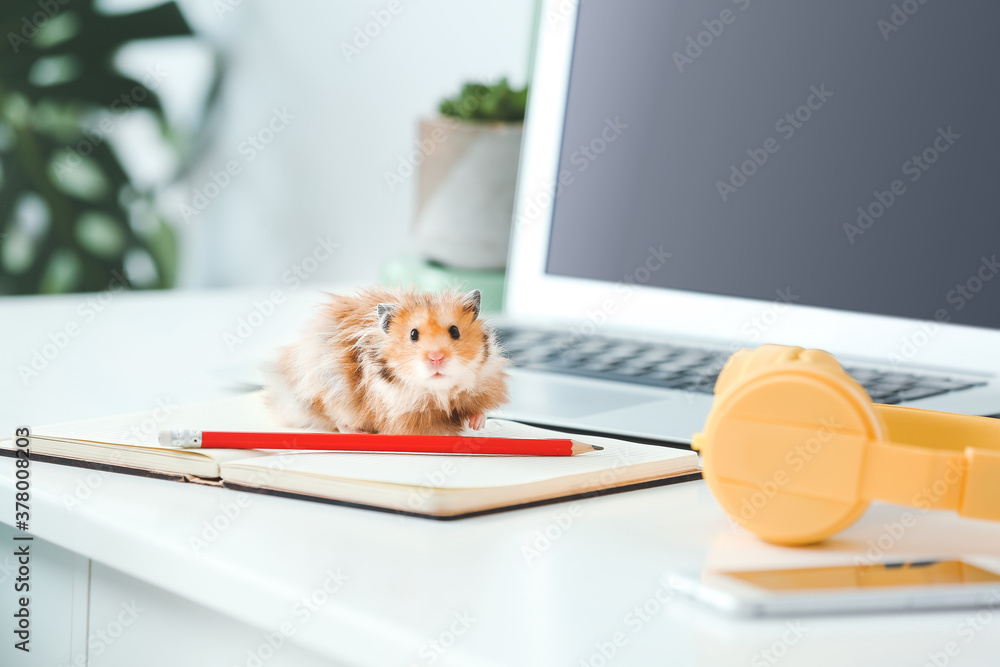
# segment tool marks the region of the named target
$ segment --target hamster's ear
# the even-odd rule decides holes
[[[377,314],[380,328],[387,333],[390,320],[397,310],[398,306],[394,304],[379,303],[377,306]]]
[[[461,302],[466,309],[473,309],[474,319],[479,318],[481,307],[481,292],[477,288],[463,295]]]

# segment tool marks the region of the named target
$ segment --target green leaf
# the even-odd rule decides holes
[[[125,248],[126,240],[126,234],[121,225],[119,220],[103,212],[92,210],[81,214],[77,221],[75,232],[76,237],[81,247],[96,256],[105,259],[113,259],[121,255]]]
[[[122,47],[138,40],[192,38],[192,30],[174,1],[136,11],[111,14],[99,10],[97,0],[43,3],[36,0],[4,0],[0,5],[0,31],[6,51],[0,58],[0,294],[103,290],[130,265],[149,279],[147,287],[172,286],[176,273],[177,245],[173,230],[154,214],[154,192],[137,191],[105,135],[91,131],[95,120],[111,117],[115,121],[135,108],[151,113],[168,140],[173,139],[158,96],[150,87],[116,69],[113,58]],[[12,202],[20,202],[29,195],[44,202],[46,225],[33,227],[13,218]],[[217,92],[221,62],[217,57],[210,98]],[[152,222],[135,225],[138,209]]]
[[[71,248],[58,248],[48,259],[38,292],[45,294],[58,293],[73,291],[78,284],[82,267],[79,257]]]
[[[527,87],[517,90],[510,88],[505,78],[492,85],[474,82],[469,82],[464,85],[459,95],[443,100],[438,107],[442,115],[470,121],[497,122],[522,122],[524,118],[528,91]]]
[[[140,235],[143,243],[154,263],[162,285],[166,287],[171,287],[175,284],[177,267],[175,260],[178,250],[177,238],[168,225],[158,218],[154,220],[155,228],[151,231]]]

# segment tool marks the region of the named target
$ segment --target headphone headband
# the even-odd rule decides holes
[[[866,488],[872,492],[873,499],[930,509],[949,509],[969,518],[1000,520],[1000,420],[990,418],[876,404],[874,408],[888,428],[890,442],[875,442],[871,444],[870,459],[866,469]]]

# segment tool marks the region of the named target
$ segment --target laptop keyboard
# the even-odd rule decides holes
[[[565,332],[518,328],[505,328],[497,331],[507,355],[515,366],[565,374],[709,394],[713,394],[715,381],[729,355],[725,351],[597,336],[584,336]],[[846,371],[865,388],[875,403],[896,404],[979,386],[986,383],[935,375],[921,375],[864,367],[845,367]]]

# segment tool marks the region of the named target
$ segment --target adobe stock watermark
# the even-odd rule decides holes
[[[560,539],[573,527],[575,520],[582,516],[584,507],[583,501],[576,501],[558,510],[552,514],[552,518],[544,528],[535,530],[531,544],[522,544],[521,549],[522,555],[529,566],[534,564],[538,560]]]
[[[218,509],[210,518],[203,520],[198,534],[189,536],[188,546],[196,556],[202,556],[206,550],[218,541],[230,528],[236,524],[253,502],[253,495],[246,492],[227,489],[224,496],[220,499]],[[266,466],[253,471],[243,484],[257,488],[265,488],[273,485],[278,473],[286,469],[295,458],[292,454],[285,453],[269,457]]]
[[[655,246],[648,246],[648,254],[644,262],[638,266],[614,285],[614,296],[609,296],[595,307],[588,309],[583,313],[585,321],[573,327],[563,339],[563,350],[568,351],[595,334],[603,327],[616,312],[621,304],[630,300],[636,292],[636,286],[642,285],[648,282],[654,273],[661,269],[674,254],[665,251],[662,244]]]
[[[18,32],[8,31],[7,37],[14,54],[18,54],[21,48],[28,45],[41,29],[61,11],[71,0],[39,0],[36,4],[39,10],[30,15],[22,16]]]
[[[751,659],[751,667],[773,667],[789,654],[791,648],[797,644],[808,630],[801,621],[797,620],[793,622],[791,621],[785,623],[786,628],[782,635],[768,646],[758,651]]]
[[[395,192],[397,188],[410,178],[429,156],[433,155],[441,144],[446,143],[450,135],[443,126],[437,126],[431,131],[429,136],[422,139],[413,140],[414,148],[408,152],[397,157],[397,165],[395,171],[383,171],[383,177],[391,193]],[[453,129],[461,123],[458,119],[448,117],[441,122],[449,129]],[[474,104],[478,107],[478,101],[473,97],[474,102],[466,101],[466,107]]]
[[[0,585],[6,583],[13,575],[17,573],[17,563],[11,556],[7,555],[0,564]]]
[[[244,4],[244,0],[213,0],[212,7],[218,21],[224,20],[228,14],[230,14]]]
[[[252,505],[252,494],[240,491],[226,489],[217,510],[210,518],[203,520],[198,534],[188,536],[188,546],[196,556],[200,556],[221,538],[244,514],[245,510]],[[293,454],[283,453],[276,456],[269,457],[265,466],[253,471],[247,480],[241,483],[258,488],[273,486],[278,473],[286,469],[294,459]]]
[[[404,7],[400,0],[389,0],[384,7],[370,12],[371,19],[360,26],[355,26],[353,37],[350,42],[341,41],[339,47],[345,60],[349,64],[365,50],[393,21],[403,11]]]
[[[879,18],[876,22],[876,26],[882,36],[884,41],[888,42],[891,36],[903,28],[928,0],[903,0],[901,3],[891,5],[891,10],[887,18]]]
[[[514,223],[522,227],[537,221],[543,212],[569,187],[574,184],[577,175],[584,173],[611,145],[617,141],[630,125],[621,119],[619,114],[612,119],[606,116],[604,124],[589,142],[581,144],[569,157],[570,164],[575,168],[575,172],[568,168],[562,168],[556,177],[545,184],[529,198],[523,212],[515,211]]]
[[[424,512],[427,504],[436,496],[439,489],[449,488],[449,480],[459,472],[466,460],[460,457],[447,457],[442,457],[438,466],[432,470],[427,470],[422,473],[422,480],[420,484],[413,487],[407,495],[406,506],[408,511],[416,513]],[[467,435],[461,445],[456,445],[453,449],[453,454],[474,454],[481,450],[481,445],[486,443],[491,438],[481,435]],[[413,518],[406,514],[397,514],[397,519],[400,523],[404,523]]]
[[[74,655],[70,663],[68,663],[63,667],[85,667],[90,659],[98,658],[106,652],[138,621],[139,617],[145,610],[133,600],[128,603],[122,602],[117,614],[103,626],[89,632],[87,649]],[[96,623],[91,618],[91,627]]]
[[[727,202],[731,196],[747,185],[749,181],[781,148],[783,144],[775,137],[771,136],[764,140],[760,146],[752,147],[744,152],[749,157],[738,164],[734,163],[730,165],[730,174],[727,180],[717,180],[715,186],[723,202]],[[780,117],[774,124],[774,129],[786,143],[790,141],[836,93],[827,89],[824,84],[810,86],[810,92],[803,104]]]
[[[963,650],[985,631],[995,620],[1000,606],[1000,590],[994,589],[990,591],[990,598],[984,608],[974,612],[970,612],[959,622],[954,631],[957,639],[946,642],[939,651],[933,651],[926,653],[927,661],[923,663],[922,667],[947,667],[961,654]]]
[[[203,521],[200,534],[189,536],[188,545],[194,554],[200,556],[230,528],[236,523],[243,514],[244,510],[252,504],[251,494],[237,491],[232,491],[220,502],[218,511],[210,518]]]
[[[754,341],[760,340],[781,318],[783,314],[787,312],[790,304],[800,301],[801,297],[793,293],[790,286],[783,289],[775,289],[777,298],[764,308],[755,316],[748,319],[743,325],[740,330],[741,335],[747,340]],[[735,343],[731,349],[731,353],[744,346]]]
[[[192,187],[190,204],[181,201],[178,210],[185,223],[200,215],[232,183],[234,178],[243,173],[244,168],[255,160],[287,128],[295,116],[284,106],[281,110],[274,108],[270,117],[260,129],[248,135],[237,146],[237,153],[243,160],[235,158],[228,160],[219,171],[211,170],[207,179],[199,186]]]
[[[123,443],[132,446],[147,446],[151,439],[155,441],[160,429],[160,425],[172,414],[176,408],[169,399],[156,399],[156,407],[150,412],[150,416],[132,424]],[[71,513],[77,511],[83,503],[90,499],[94,494],[113,473],[102,470],[79,469],[80,474],[72,493],[65,492],[60,495],[64,508]],[[110,461],[111,466],[122,464],[124,459],[120,451],[111,452]]]
[[[83,163],[83,159],[91,155],[96,148],[107,140],[116,130],[124,119],[148,97],[150,91],[155,92],[170,74],[157,64],[147,67],[142,81],[143,85],[136,85],[129,91],[116,98],[108,105],[111,112],[101,114],[94,127],[84,127],[80,130],[84,137],[64,152],[63,157],[54,161],[52,169],[58,179],[63,181],[77,168]]]
[[[1000,272],[1000,264],[997,259],[996,252],[989,257],[983,255],[980,259],[980,263],[976,270],[963,282],[956,283],[955,287],[945,295],[946,302],[951,305],[953,312],[959,312],[980,293],[985,286]]]
[[[558,5],[549,9],[546,13],[546,23],[551,28],[556,27],[565,22],[569,17],[585,0],[561,0]]]
[[[761,340],[772,327],[777,324],[793,303],[800,301],[801,297],[793,292],[791,287],[775,289],[776,298],[769,304],[760,310],[758,314],[747,319],[739,329],[743,338],[730,344],[726,356],[713,359],[704,369],[716,377],[720,374],[725,364],[734,353],[747,346],[744,341],[751,341],[755,342]],[[696,396],[700,393],[689,388],[681,390],[689,404],[693,404]]]
[[[572,529],[578,519],[582,517],[586,508],[598,496],[592,496],[566,505],[562,504],[558,505],[545,526],[534,531],[528,543],[522,544],[520,550],[528,567],[533,565]],[[622,450],[617,450],[611,466],[590,478],[574,492],[584,494],[613,486],[624,473],[630,463]]]
[[[666,576],[657,581],[658,585],[651,596],[632,607],[623,617],[621,627],[602,639],[595,642],[593,651],[587,656],[578,660],[577,667],[608,667],[623,648],[669,606],[676,595],[676,590],[669,584]]]
[[[269,320],[286,301],[288,297],[288,292],[294,292],[319,269],[321,265],[333,257],[336,250],[340,248],[340,244],[331,240],[331,234],[324,237],[317,237],[312,251],[285,271],[282,276],[282,282],[288,287],[272,289],[265,297],[253,300],[253,308],[245,315],[239,317],[233,329],[225,331],[222,336],[223,342],[230,353],[234,353],[238,347],[251,338],[254,333]]]
[[[395,169],[391,171],[387,170],[383,171],[383,179],[391,192],[395,192],[398,187],[402,185],[417,172],[418,168],[432,155],[436,152],[441,145],[447,142],[452,135],[450,131],[463,125],[463,121],[452,117],[444,117],[430,132],[428,136],[413,141],[413,148],[397,156]],[[475,111],[491,93],[487,92],[481,94],[473,95],[462,99],[459,108],[460,113],[466,114]]]
[[[917,356],[940,332],[940,325],[951,321],[954,313],[963,310],[1000,272],[1000,263],[997,259],[997,253],[981,256],[979,265],[966,280],[958,283],[944,295],[944,299],[948,306],[936,309],[931,320],[922,321],[914,331],[901,337],[895,349],[886,354],[886,358],[892,368],[897,369]]]
[[[691,65],[722,36],[727,27],[735,23],[739,13],[726,7],[718,13],[718,15],[702,21],[704,29],[686,37],[686,46],[681,50],[673,51],[672,58],[679,73],[683,74],[685,68]],[[741,13],[752,5],[751,0],[731,0]]]
[[[234,667],[261,667],[269,660],[274,657],[293,635],[329,602],[331,598],[339,592],[351,578],[339,568],[332,568],[325,571],[325,580],[310,593],[294,602],[291,611],[292,617],[281,622],[275,631],[262,633],[260,642],[246,650],[246,657],[241,663],[237,663]]]
[[[17,372],[24,386],[27,386],[53,363],[57,357],[71,345],[72,341],[84,332],[87,325],[91,323],[110,306],[116,295],[130,285],[126,276],[116,270],[112,270],[110,279],[105,290],[85,295],[75,311],[78,319],[71,319],[61,327],[49,333],[44,340],[30,351],[30,360],[26,363],[22,363],[17,366]]]
[[[856,209],[858,214],[855,224],[844,223],[843,227],[848,241],[852,246],[856,243],[856,239],[864,234],[892,208],[894,204],[908,192],[908,187],[901,177],[890,182],[886,190],[874,190],[873,201]],[[962,136],[954,132],[950,124],[946,129],[939,126],[936,131],[937,135],[930,144],[921,152],[913,155],[901,165],[901,172],[911,184],[917,182]]]
[[[787,453],[784,458],[785,467],[776,468],[768,479],[755,482],[756,489],[742,500],[737,516],[730,518],[732,523],[745,528],[782,488],[790,484],[795,474],[801,472],[822,451],[826,444],[833,440],[838,428],[844,426],[831,417],[822,417],[818,429]]]
[[[887,554],[895,547],[908,531],[918,523],[919,518],[928,512],[939,507],[942,500],[960,484],[964,478],[964,471],[960,463],[953,461],[948,464],[942,477],[922,489],[911,498],[909,504],[917,508],[919,512],[904,511],[900,516],[898,521],[883,523],[883,530],[878,537],[867,540],[865,554],[854,556],[853,561],[856,566],[865,566],[881,563]]]
[[[445,457],[438,469],[424,472],[425,481],[422,485],[413,487],[407,497],[407,506],[410,511],[419,512],[438,489],[444,488],[447,482],[458,470],[457,462],[462,459],[452,459]]]
[[[433,665],[445,655],[451,647],[477,623],[477,619],[468,611],[461,611],[453,614],[450,622],[444,630],[422,644],[418,649],[416,661],[410,663],[409,667],[418,667],[426,665]]]
[[[448,141],[451,133],[446,130],[452,130],[461,126],[462,122],[458,118],[446,117],[431,131],[430,136],[413,141],[414,148],[405,153],[397,156],[397,165],[395,171],[383,171],[383,178],[392,193],[409,178],[415,174],[417,169],[430,156],[434,154],[440,145]],[[484,93],[463,98],[459,107],[459,113],[468,114],[479,108],[488,93]]]
[[[252,472],[251,472],[246,480],[241,482],[245,485],[257,488],[272,486],[277,479],[279,473],[285,470],[295,459],[295,455],[288,453],[281,453],[283,454],[269,456],[266,463],[259,466]]]
[[[65,492],[60,495],[64,508],[71,513],[77,511],[83,503],[90,499],[112,473],[102,470],[94,470],[80,469],[81,476],[77,477],[77,482],[72,493]],[[120,452],[113,452],[111,456],[111,465],[119,465],[124,461]]]

